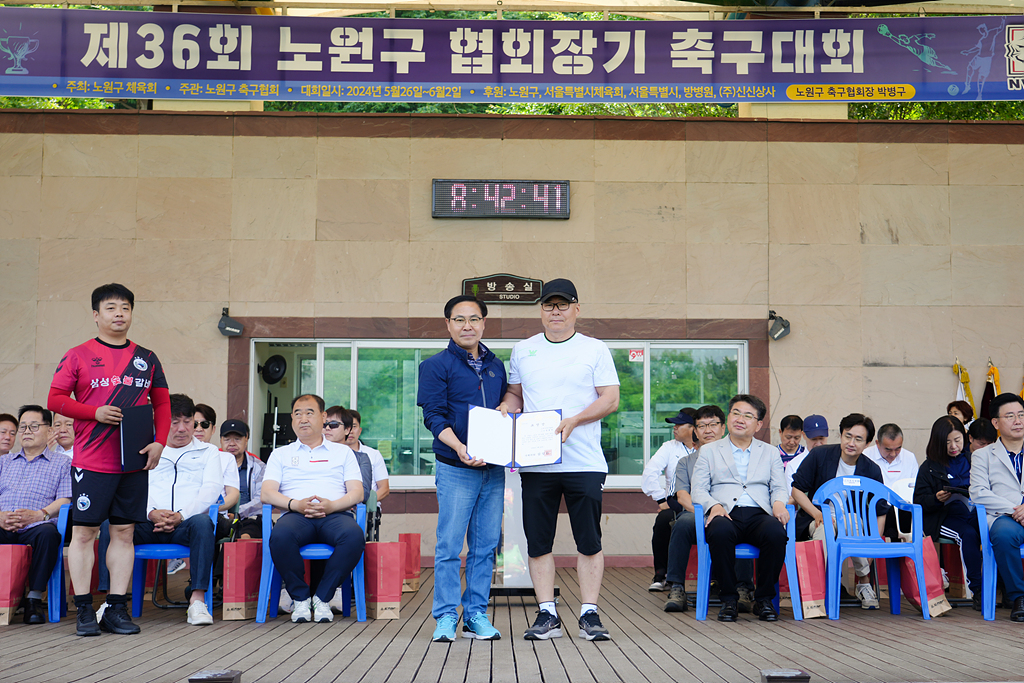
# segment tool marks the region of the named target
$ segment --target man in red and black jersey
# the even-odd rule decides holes
[[[48,408],[74,420],[75,438],[72,465],[72,540],[69,549],[69,567],[78,615],[77,636],[99,635],[102,630],[123,634],[139,633],[127,610],[128,590],[134,556],[134,524],[147,521],[148,472],[157,465],[170,429],[169,390],[162,366],[154,353],[128,340],[135,295],[121,284],[108,284],[95,289],[92,295],[92,306],[98,330],[97,337],[69,350],[59,363],[49,392]],[[148,403],[153,404],[156,441],[139,452],[148,456],[145,470],[123,472],[120,431],[123,409]],[[93,544],[105,519],[110,521],[110,543],[105,561],[110,572],[110,591],[101,623],[97,623],[90,592],[94,559]]]

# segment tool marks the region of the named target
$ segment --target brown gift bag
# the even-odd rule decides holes
[[[945,595],[942,583],[941,570],[934,543],[927,540],[923,543],[924,573],[927,593],[926,597],[930,617],[938,616],[952,609]],[[921,610],[921,599],[919,593],[915,565],[912,558],[900,558],[900,568],[901,590],[913,606]]]
[[[402,592],[415,592],[419,590],[420,584],[421,560],[421,535],[418,533],[407,533],[403,534],[399,534],[399,542],[405,544],[406,550],[404,567]]]
[[[372,542],[365,545],[364,567],[366,586],[366,600],[368,617],[375,619],[399,619],[404,571],[403,556],[406,544],[398,543],[390,543]]]

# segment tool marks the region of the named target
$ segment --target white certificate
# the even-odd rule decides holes
[[[558,463],[561,459],[561,435],[554,432],[561,419],[561,410],[530,412],[504,416],[498,411],[472,405],[469,411],[467,449],[469,457],[505,467],[516,468],[526,466]]]

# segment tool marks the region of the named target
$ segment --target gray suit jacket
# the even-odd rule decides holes
[[[1017,478],[1014,466],[1001,441],[996,442],[978,450],[972,454],[970,488],[972,502],[986,506],[989,527],[999,516],[1012,514],[1015,507],[1021,504],[1024,493],[1024,487]]]
[[[694,503],[702,505],[706,514],[715,503],[722,504],[729,513],[745,491],[765,512],[772,513],[772,504],[777,501],[785,504],[788,499],[784,467],[777,448],[755,439],[750,444],[751,453],[746,482],[740,480],[732,454],[733,444],[728,437],[701,447],[694,469],[691,485],[691,495]]]

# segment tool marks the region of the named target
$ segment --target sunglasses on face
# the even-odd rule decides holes
[[[198,421],[200,422],[196,422],[196,426],[201,428],[205,430],[210,428],[212,424],[210,421]]]
[[[342,422],[338,421],[331,421],[325,423],[325,427],[331,429],[337,429],[344,426]]]

